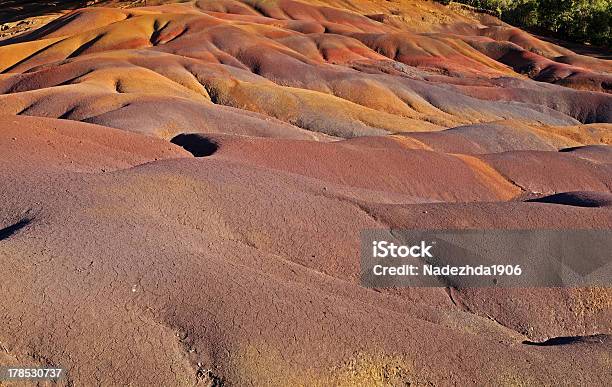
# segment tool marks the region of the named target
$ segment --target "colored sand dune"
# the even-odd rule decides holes
[[[200,0],[188,2],[101,2],[90,8],[23,15],[43,22],[0,39],[0,296],[0,365],[60,365],[68,370],[64,385],[385,385],[420,384],[537,385],[609,385],[611,372],[612,293],[609,288],[440,288],[364,289],[359,283],[359,232],[374,228],[443,229],[609,229],[612,225],[612,63],[548,43],[491,16],[427,1],[339,0]]]

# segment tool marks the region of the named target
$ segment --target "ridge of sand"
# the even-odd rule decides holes
[[[610,61],[583,56],[481,14],[428,1],[338,0],[199,0],[187,2],[157,1],[153,6],[122,8],[122,1],[39,18],[47,23],[0,40],[0,298],[0,364],[62,366],[68,372],[59,385],[460,385],[609,385],[612,324],[611,288],[449,288],[366,289],[359,284],[360,231],[373,228],[444,229],[609,229],[612,225],[612,96],[610,92]]]

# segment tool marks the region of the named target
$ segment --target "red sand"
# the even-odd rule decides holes
[[[612,224],[612,97],[609,93],[611,61],[582,56],[506,25],[496,19],[426,1],[339,0],[201,1],[136,8],[88,8],[68,13],[46,25],[0,41],[0,263],[0,365],[61,365],[68,370],[62,385],[405,385],[610,385],[612,294],[609,288],[543,289],[468,289],[444,288],[364,289],[359,282],[359,235],[368,228],[467,229],[515,229],[610,228]],[[575,338],[573,344],[536,346],[524,343],[555,343],[559,337]]]

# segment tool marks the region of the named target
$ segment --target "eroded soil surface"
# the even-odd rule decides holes
[[[480,14],[427,1],[337,0],[203,0],[146,6],[116,1],[70,11],[71,7],[25,12],[5,24],[31,18],[38,23],[5,33],[0,48],[0,364],[62,366],[68,370],[62,385],[447,385],[610,385],[611,379],[612,290],[605,288],[457,289],[453,288],[365,289],[359,284],[359,236],[362,229],[389,227],[427,229],[505,228],[509,229],[606,228],[612,227],[612,61],[578,54]]]

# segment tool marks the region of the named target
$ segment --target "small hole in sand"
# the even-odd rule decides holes
[[[172,138],[171,142],[182,147],[186,150],[191,153],[196,157],[204,157],[213,155],[218,149],[218,145],[217,143],[201,134],[181,134]]]

